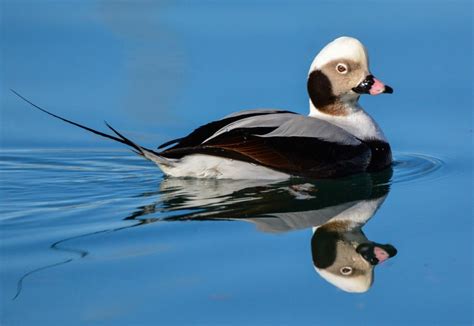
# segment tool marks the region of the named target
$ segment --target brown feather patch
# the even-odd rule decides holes
[[[205,147],[220,148],[232,151],[248,157],[254,161],[261,163],[263,165],[281,170],[293,170],[296,168],[286,156],[279,152],[265,145],[265,139],[253,137],[232,137],[231,139],[227,138],[216,141],[209,144],[205,144]]]

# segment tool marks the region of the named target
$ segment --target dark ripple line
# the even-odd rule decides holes
[[[22,292],[24,280],[29,276],[38,272],[55,267],[69,263],[77,259],[81,259],[85,257],[89,254],[89,251],[80,249],[76,249],[63,247],[59,247],[59,245],[65,242],[81,238],[99,234],[104,233],[114,232],[142,225],[147,223],[146,221],[134,220],[138,222],[134,224],[112,229],[107,229],[84,234],[79,235],[57,241],[50,245],[50,249],[78,254],[80,256],[76,258],[69,258],[63,261],[51,264],[34,269],[24,274],[17,282],[17,291],[14,297],[12,297],[12,301],[16,300]]]

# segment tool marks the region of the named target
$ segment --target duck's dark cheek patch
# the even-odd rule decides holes
[[[334,264],[337,255],[336,248],[336,243],[341,237],[335,232],[328,231],[323,227],[317,229],[313,236],[311,240],[312,254],[313,261],[314,265],[318,268],[326,268]]]
[[[331,83],[328,77],[320,70],[317,70],[312,72],[309,76],[307,86],[309,96],[314,106],[318,108],[321,108],[335,103],[336,99],[333,93]]]

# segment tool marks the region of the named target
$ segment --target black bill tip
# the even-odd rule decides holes
[[[393,92],[393,88],[387,85],[385,85],[385,89],[384,89],[383,93],[392,94]]]

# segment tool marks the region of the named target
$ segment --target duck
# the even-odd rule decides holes
[[[311,64],[307,79],[307,88],[309,99],[309,112],[308,116],[284,109],[252,109],[233,113],[199,127],[186,136],[166,142],[154,150],[137,144],[106,123],[113,134],[104,133],[55,114],[37,105],[13,90],[16,95],[36,108],[56,118],[96,134],[127,145],[137,154],[155,163],[165,175],[172,177],[183,177],[229,179],[250,179],[277,180],[298,177],[317,179],[338,178],[359,173],[380,171],[390,166],[392,162],[391,148],[379,125],[359,104],[360,95],[393,94],[393,89],[373,76],[369,69],[369,57],[365,47],[357,38],[342,36],[328,43],[315,57]]]

